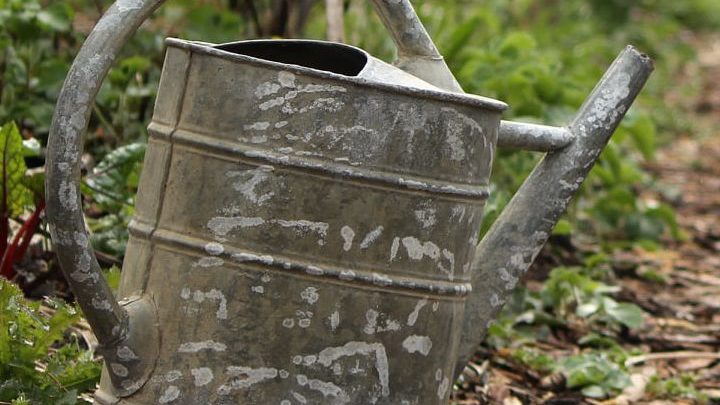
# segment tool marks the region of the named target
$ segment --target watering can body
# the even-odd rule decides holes
[[[351,46],[315,41],[247,41],[216,46],[198,42],[169,40],[133,221],[117,301],[101,274],[84,225],[79,188],[82,141],[99,87],[126,40],[164,0],[118,0],[94,28],[69,72],[59,98],[48,141],[46,188],[48,221],[59,262],[99,342],[105,367],[96,399],[101,404],[210,403],[447,404],[453,382],[523,273],[527,270],[652,70],[652,61],[630,46],[618,56],[567,128],[501,121],[504,102],[463,94],[407,0],[372,0],[398,48],[397,69]],[[548,152],[479,243],[477,238],[496,145]]]
[[[301,400],[311,403],[339,403],[418,404],[443,403],[449,393],[460,336],[464,298],[470,290],[469,268],[477,241],[503,103],[488,99],[444,92],[370,56],[355,47],[314,41],[252,41],[216,46],[170,39],[143,170],[120,291],[121,297],[152,295],[161,334],[158,360],[147,383],[123,403],[278,403]],[[125,369],[111,364],[107,371],[122,379]],[[112,398],[111,386],[103,386],[98,398]],[[418,377],[412,370],[433,370]]]

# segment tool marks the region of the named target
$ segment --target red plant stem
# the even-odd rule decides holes
[[[6,242],[6,249],[2,258],[2,262],[0,264],[0,275],[1,275],[8,279],[12,278],[14,272],[13,267],[15,251],[18,243],[19,243],[22,236],[25,231],[25,224],[24,223],[13,239],[13,242],[8,246]]]
[[[22,226],[14,237],[12,242],[7,248],[0,264],[0,274],[10,280],[14,275],[13,264],[22,259],[26,252],[33,235],[40,223],[42,213],[45,207],[45,200],[39,202],[33,212],[24,222]]]
[[[4,152],[2,158],[2,176],[0,179],[2,182],[2,198],[0,202],[0,253],[3,253],[3,259],[7,252],[8,246],[7,241],[9,234],[9,220],[10,212],[8,200],[8,185],[7,164],[7,154],[10,135],[5,138],[5,144],[3,150]]]

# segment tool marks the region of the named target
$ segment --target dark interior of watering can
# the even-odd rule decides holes
[[[286,64],[292,64],[349,76],[357,76],[367,63],[367,56],[360,50],[340,44],[315,41],[272,40],[268,41],[247,41],[220,45],[215,48],[234,53]]]

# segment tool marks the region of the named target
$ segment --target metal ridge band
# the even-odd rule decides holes
[[[474,203],[482,203],[489,197],[489,191],[487,186],[460,184],[433,179],[382,172],[383,171],[359,169],[351,165],[343,164],[322,160],[291,156],[267,150],[257,149],[252,149],[240,144],[181,129],[174,130],[169,126],[153,122],[148,128],[151,138],[157,138],[201,150],[206,150],[217,154],[235,158],[239,156],[247,160],[279,165],[291,169],[310,171],[320,174],[325,174],[331,177],[342,177],[360,181],[374,183],[396,188],[433,194],[437,194]]]
[[[285,257],[257,254],[232,247],[226,246],[224,252],[220,254],[211,256],[225,260],[231,264],[238,265],[248,264],[271,269],[276,271],[293,273],[326,278],[348,283],[357,283],[371,286],[388,287],[416,293],[463,297],[469,294],[472,288],[469,282],[460,282],[432,281],[409,277],[395,276],[362,270],[354,270],[329,266],[317,266],[292,260]],[[191,237],[172,231],[153,228],[134,219],[128,226],[129,232],[132,236],[149,240],[154,243],[179,249],[183,252],[192,252],[199,256],[208,256],[205,250],[206,240]]]

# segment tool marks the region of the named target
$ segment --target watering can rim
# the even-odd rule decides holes
[[[342,47],[360,52],[369,60],[360,73],[364,72],[372,59],[385,63],[376,58],[363,49],[347,44],[329,41],[300,39],[260,39],[235,41],[217,44],[170,37],[165,40],[166,46],[184,49],[232,61],[238,61],[255,65],[280,69],[306,75],[343,82],[359,86],[408,95],[419,98],[432,99],[443,102],[449,102],[499,112],[507,110],[509,106],[505,102],[487,97],[472,94],[451,92],[430,85],[432,88],[421,88],[371,80],[360,76],[351,76],[294,64],[277,62],[261,58],[231,52],[218,48],[223,46],[252,43],[304,43],[330,45]]]

